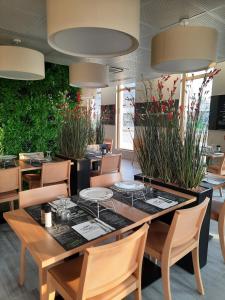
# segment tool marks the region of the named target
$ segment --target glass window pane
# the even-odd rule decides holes
[[[134,127],[133,116],[134,118],[134,111],[135,89],[135,84],[134,83],[124,86],[120,86],[120,93],[119,97],[120,101],[121,119],[120,126],[122,128],[119,128],[120,132],[120,140],[119,147],[123,149],[133,150]]]

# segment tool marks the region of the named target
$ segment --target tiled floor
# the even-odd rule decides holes
[[[213,221],[211,223],[211,231],[214,237],[209,243],[208,258],[208,263],[202,270],[202,275],[205,288],[205,297],[201,296],[197,293],[195,283],[194,277],[177,266],[172,267],[171,272],[171,281],[173,300],[198,300],[202,299],[207,300],[225,300],[225,267],[220,250],[217,228],[217,223]],[[18,276],[19,256],[20,245],[18,240],[7,224],[0,225],[0,300],[39,300],[38,287],[38,275],[37,268],[31,257],[27,253],[27,274],[24,288],[20,288],[17,283]],[[163,299],[162,292],[162,283],[160,278],[159,280],[143,290],[143,300],[158,300]],[[128,161],[123,161],[122,168],[123,178],[127,180],[133,179],[133,174],[138,172],[138,168],[134,166]],[[129,300],[134,299],[130,295]]]

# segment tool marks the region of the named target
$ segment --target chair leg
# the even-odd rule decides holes
[[[14,209],[14,201],[10,201],[10,210],[13,211]]]
[[[199,263],[199,250],[200,249],[196,248],[192,250],[192,258],[194,270],[196,281],[198,292],[202,295],[204,295],[204,289],[201,277],[201,275]]]
[[[19,285],[22,286],[24,285],[25,275],[25,261],[26,247],[24,243],[22,241],[21,246],[20,261],[20,265],[19,280]]]
[[[54,300],[55,298],[55,296],[56,292],[53,284],[52,283],[51,279],[51,275],[47,274],[47,300]]]
[[[224,229],[225,221],[225,217],[221,216],[220,218],[219,216],[218,225],[218,229],[220,244],[223,257],[225,263],[225,233]]]
[[[163,289],[164,295],[164,299],[167,300],[172,300],[170,284],[170,269],[169,265],[164,265],[163,262],[161,266],[162,278]]]
[[[137,300],[142,300],[142,296],[141,289],[140,286],[136,291],[135,289],[134,295],[134,299]]]

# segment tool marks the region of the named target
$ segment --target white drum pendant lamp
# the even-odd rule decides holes
[[[139,44],[140,9],[140,0],[52,0],[47,0],[47,25],[48,41],[49,45],[60,52],[70,55],[84,57],[113,57],[127,54],[137,49]]]
[[[94,63],[77,63],[69,66],[69,75],[70,85],[73,86],[79,87],[94,88],[103,88],[108,86],[109,81],[108,77],[109,73],[109,69],[108,66],[100,64]]]
[[[213,28],[206,27],[186,26],[179,25],[160,33],[153,37],[151,45],[151,65],[156,71],[171,73],[178,73],[191,72],[205,69],[209,67],[212,63],[216,61],[217,35],[217,31]]]
[[[22,80],[40,80],[45,78],[45,73],[44,56],[42,53],[32,49],[16,46],[10,46],[0,45],[0,77],[9,79]]]

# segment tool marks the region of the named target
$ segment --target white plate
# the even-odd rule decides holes
[[[213,155],[218,156],[224,156],[224,153],[218,152],[214,152]]]
[[[17,156],[13,155],[0,155],[0,160],[12,160],[17,158]]]
[[[79,195],[82,199],[96,202],[97,201],[104,201],[108,200],[113,197],[113,193],[110,189],[106,188],[98,187],[91,187],[93,188],[88,188],[81,191],[80,191]]]
[[[118,182],[114,184],[115,187],[121,190],[133,191],[140,190],[144,189],[144,184],[138,181],[121,181],[123,182]]]

